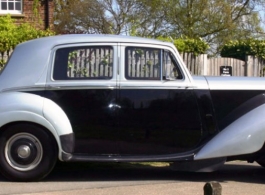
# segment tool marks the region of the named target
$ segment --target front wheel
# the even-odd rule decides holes
[[[43,178],[50,173],[56,163],[58,150],[55,142],[53,138],[44,130],[38,126],[33,124],[18,124],[7,127],[1,135],[0,140],[0,170],[3,175],[7,178],[11,180],[18,181],[34,181],[39,180]]]

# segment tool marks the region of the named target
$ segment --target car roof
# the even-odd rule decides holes
[[[67,44],[92,43],[108,43],[136,43],[151,44],[168,46],[173,47],[172,43],[165,42],[153,39],[135,37],[120,35],[89,34],[73,34],[71,35],[60,35],[41,38],[36,39],[25,42],[17,45],[13,53],[6,66],[0,75],[0,91],[6,90],[10,90],[18,88],[29,88],[40,87],[41,83],[45,83],[47,75],[48,65],[50,60],[51,54],[51,50],[55,47],[61,45]]]
[[[172,47],[172,43],[164,42],[159,40],[148,38],[137,37],[121,35],[98,34],[68,34],[66,35],[61,35],[46,37],[41,38],[32,40],[21,44],[22,45],[43,44],[53,46],[65,44],[80,43],[85,43],[90,42],[88,43],[109,42],[130,43],[143,43],[154,44],[171,45]]]

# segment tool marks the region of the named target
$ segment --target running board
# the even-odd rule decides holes
[[[132,156],[108,155],[90,156],[92,155],[71,154],[63,153],[62,155],[62,159],[63,161],[72,162],[165,162],[184,161],[193,161],[195,153],[184,153],[180,154],[160,155],[152,155]]]

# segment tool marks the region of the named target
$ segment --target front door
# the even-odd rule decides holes
[[[170,51],[157,48],[149,48],[141,46],[129,47],[124,46],[120,48],[124,57],[125,67],[120,71],[125,73],[124,77],[120,76],[119,106],[120,104],[119,115],[119,132],[121,137],[120,146],[122,155],[153,155],[174,154],[188,151],[196,147],[201,138],[202,132],[199,112],[197,102],[192,87],[190,87],[190,82],[181,71],[177,62]]]

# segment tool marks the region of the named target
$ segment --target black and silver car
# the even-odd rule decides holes
[[[230,160],[245,160],[251,162],[256,161],[264,166],[265,116],[265,79],[261,78],[239,77],[217,77],[191,76],[173,44],[156,40],[125,36],[105,35],[62,35],[51,37],[41,38],[23,43],[17,46],[3,71],[0,75],[0,169],[2,174],[9,179],[20,181],[29,181],[42,179],[51,171],[57,160],[68,162],[80,161],[85,162],[132,162],[151,161],[171,162],[176,169],[185,167],[188,171],[209,171]]]

